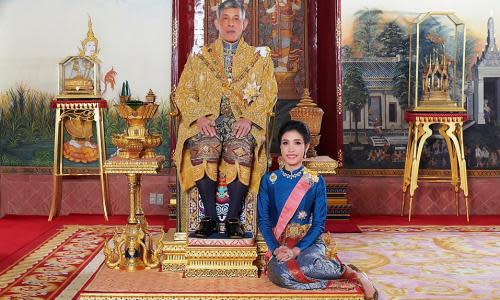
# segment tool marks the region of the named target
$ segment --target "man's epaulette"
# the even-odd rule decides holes
[[[270,52],[270,48],[266,46],[262,46],[264,47],[256,47],[255,50],[256,54],[258,51],[260,55],[264,58],[268,56]]]

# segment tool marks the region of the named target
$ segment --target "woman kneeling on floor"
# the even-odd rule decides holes
[[[323,232],[327,214],[325,181],[322,176],[317,175],[303,166],[303,160],[310,144],[311,137],[308,128],[304,123],[297,121],[289,121],[283,125],[279,132],[280,150],[284,166],[273,172],[267,173],[262,177],[258,197],[258,224],[269,250],[269,258],[267,268],[267,273],[270,280],[277,285],[285,288],[305,290],[312,289],[324,289],[330,287],[334,279],[357,279],[361,284],[365,294],[365,299],[378,299],[378,292],[366,275],[353,266],[347,266],[341,263],[335,255],[329,255],[321,236]]]

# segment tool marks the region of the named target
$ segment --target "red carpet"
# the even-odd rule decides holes
[[[59,225],[54,223],[47,222],[47,217],[43,216],[6,216],[0,220],[0,235],[3,241],[0,250],[0,271],[12,264],[56,233],[56,231]]]
[[[108,222],[105,221],[102,215],[74,215],[57,217],[51,222],[47,222],[47,216],[28,216],[8,215],[0,219],[0,235],[3,240],[0,250],[0,272],[13,264],[44,242],[57,233],[58,228],[59,229],[64,225],[123,225],[127,223],[127,216],[111,216]],[[165,231],[176,226],[175,220],[170,220],[164,216],[147,216],[148,224],[163,226]]]
[[[325,227],[325,230],[331,233],[360,233],[361,231],[355,223],[351,220],[327,220]]]

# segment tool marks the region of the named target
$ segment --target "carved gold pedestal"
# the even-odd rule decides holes
[[[152,236],[138,223],[134,224],[128,223],[122,231],[115,234],[111,241],[111,246],[109,245],[109,241],[105,244],[104,251],[106,259],[106,265],[111,268],[121,269],[128,271],[133,271],[157,267],[159,264],[158,252],[159,254],[161,247],[153,248],[154,241]]]
[[[187,264],[185,270],[185,277],[258,277],[258,271],[254,263],[257,257],[256,245],[241,247],[217,247],[187,246],[186,251],[186,256]]]
[[[184,272],[187,263],[186,258],[186,250],[187,244],[186,237],[176,238],[175,233],[175,229],[170,229],[165,235],[163,241],[163,247],[161,255],[163,258],[161,264],[162,271]]]
[[[402,198],[401,215],[404,215],[405,200],[408,187],[409,187],[410,200],[408,214],[408,220],[411,221],[412,208],[415,191],[418,186],[418,178],[419,166],[422,153],[426,141],[432,134],[431,125],[436,124],[447,145],[451,168],[451,178],[426,178],[422,180],[430,182],[451,182],[455,192],[456,214],[459,215],[459,189],[463,191],[466,210],[466,217],[469,222],[469,212],[468,193],[466,163],[465,158],[463,140],[463,132],[462,128],[463,122],[467,120],[467,114],[451,113],[423,113],[407,112],[404,117],[409,123],[409,131],[402,190],[403,192]]]
[[[164,155],[151,158],[127,159],[118,157],[110,158],[104,165],[105,173],[126,174],[128,179],[129,204],[130,210],[129,212],[128,223],[121,231],[116,233],[110,242],[108,241],[105,246],[104,251],[107,266],[111,268],[118,268],[129,271],[134,271],[146,268],[153,268],[160,265],[159,254],[163,248],[163,234],[157,242],[155,242],[149,233],[147,221],[142,210],[141,195],[141,178],[142,174],[155,174],[159,172],[165,159]]]
[[[336,170],[338,166],[338,162],[335,160],[327,156],[314,156],[316,157],[308,158],[304,159],[303,163],[305,167],[306,167],[311,170],[318,172],[320,174],[336,174]]]
[[[161,262],[163,271],[183,271],[185,277],[257,277],[259,271],[255,262],[258,256],[257,250],[257,246],[253,238],[240,239],[214,238],[204,239],[187,237],[171,230],[165,236],[162,243],[163,251],[160,253],[163,258]]]

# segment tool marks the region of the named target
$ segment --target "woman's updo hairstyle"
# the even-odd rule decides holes
[[[303,138],[305,144],[309,144],[311,140],[311,135],[309,130],[306,124],[300,121],[292,120],[290,120],[283,124],[278,133],[279,143],[281,143],[282,138],[285,133],[291,131],[297,131]]]

